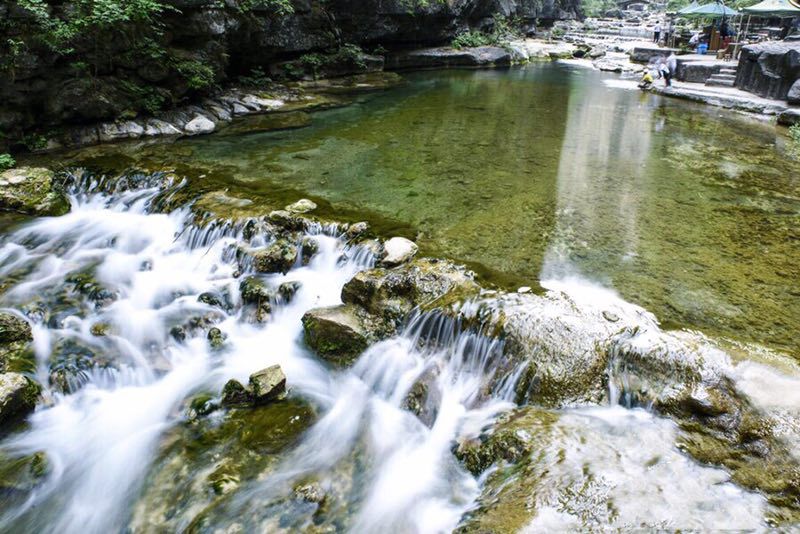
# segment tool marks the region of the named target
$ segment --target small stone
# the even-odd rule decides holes
[[[522,286],[518,288],[517,293],[522,294],[530,293],[532,290],[533,289],[529,286]]]
[[[211,292],[203,292],[198,297],[198,301],[207,305],[221,308],[225,307],[223,302],[218,296]]]
[[[250,405],[253,401],[253,395],[239,381],[232,379],[227,382],[223,388],[221,399],[222,405],[228,407],[235,406]]]
[[[355,238],[367,232],[369,226],[367,222],[358,222],[349,226],[346,232],[346,236],[350,239]]]
[[[318,253],[319,249],[319,245],[316,239],[307,236],[302,239],[301,244],[301,260],[304,265],[308,265],[313,257]]]
[[[110,324],[102,322],[98,322],[93,324],[90,329],[91,334],[97,337],[103,337],[107,335],[110,329]]]
[[[418,249],[417,245],[413,242],[405,238],[399,237],[394,237],[384,243],[384,250],[382,260],[382,264],[386,266],[394,266],[399,265],[408,261],[417,253]]]
[[[286,377],[279,365],[274,365],[252,374],[249,379],[249,383],[255,404],[264,404],[280,398],[286,394]]]
[[[283,298],[286,302],[290,302],[299,289],[302,287],[302,283],[298,281],[289,281],[281,284],[278,289],[278,292]]]
[[[214,327],[209,330],[207,335],[211,348],[216,350],[222,347],[227,337],[218,327]]]
[[[601,313],[605,319],[610,322],[617,322],[619,321],[619,317],[614,313],[610,311],[605,310]]]
[[[215,129],[215,124],[208,118],[202,115],[197,115],[185,125],[184,132],[190,135],[198,135],[212,133]]]
[[[285,210],[291,213],[306,213],[315,210],[317,207],[316,203],[308,199],[301,199],[296,202],[285,207]]]
[[[181,342],[186,339],[186,333],[184,328],[180,326],[173,326],[170,330],[170,336],[177,341]]]
[[[56,186],[54,174],[50,170],[43,168],[17,167],[0,173],[0,211],[11,211],[40,216],[60,216],[70,211],[70,205],[68,199]]]
[[[242,301],[248,304],[265,305],[269,306],[273,293],[263,280],[256,276],[248,276],[241,281],[239,287],[241,295]]]

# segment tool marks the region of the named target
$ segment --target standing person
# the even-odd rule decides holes
[[[660,38],[661,30],[661,26],[660,22],[657,22],[655,27],[654,28],[654,33],[653,42],[657,44],[658,44]]]
[[[670,45],[670,39],[674,30],[672,20],[670,19],[666,24],[665,34],[664,43],[665,41],[665,46],[669,47]]]
[[[674,77],[676,73],[677,69],[677,59],[674,53],[670,53],[665,62],[664,61],[665,71],[666,71],[664,75],[665,79],[665,86],[671,86],[671,81]]]

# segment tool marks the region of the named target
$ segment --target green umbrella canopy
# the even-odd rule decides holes
[[[693,0],[690,4],[683,8],[677,11],[677,15],[682,15],[690,12],[700,6],[700,4],[695,0]]]
[[[705,17],[709,18],[734,16],[739,14],[739,12],[725,6],[719,2],[713,2],[701,5],[685,13],[680,13],[684,16],[695,17]]]
[[[766,0],[749,7],[743,8],[743,12],[753,15],[776,16],[800,16],[800,9],[792,5],[786,0]]]

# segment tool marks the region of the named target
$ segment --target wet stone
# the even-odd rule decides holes
[[[224,344],[227,337],[219,328],[213,327],[208,331],[207,338],[212,349],[217,350],[221,348]]]
[[[222,405],[227,407],[248,405],[252,404],[253,400],[252,393],[243,385],[238,381],[234,379],[230,379],[223,388],[221,399]]]
[[[287,240],[283,239],[279,239],[265,249],[253,252],[253,266],[258,272],[265,273],[280,273],[285,274],[293,267],[297,260],[298,255],[298,251],[296,246]]]
[[[20,373],[11,372],[0,374],[0,425],[20,417],[23,417],[34,410],[40,391],[40,387],[31,380]]]
[[[279,365],[274,365],[252,374],[249,379],[249,384],[255,404],[264,404],[273,400],[279,399],[284,397],[286,393],[286,377]]]

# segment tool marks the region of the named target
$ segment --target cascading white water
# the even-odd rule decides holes
[[[310,232],[320,249],[309,265],[297,264],[287,275],[262,275],[269,286],[296,280],[301,287],[290,302],[276,306],[266,324],[251,324],[239,311],[238,268],[229,247],[242,239],[242,227],[229,224],[192,227],[190,211],[184,208],[165,215],[150,209],[160,190],[157,184],[137,188],[73,195],[73,212],[63,217],[37,220],[8,237],[0,250],[0,276],[19,280],[3,297],[2,306],[27,306],[30,316],[40,318],[34,329],[39,382],[49,384],[49,358],[65,340],[75,340],[107,364],[84,370],[67,394],[47,389],[49,403],[30,417],[30,428],[3,441],[1,448],[22,455],[44,450],[50,465],[48,477],[23,502],[2,510],[1,529],[36,532],[104,532],[125,530],[161,434],[183,418],[179,405],[196,391],[219,391],[228,378],[246,379],[250,373],[276,363],[284,369],[293,394],[310,400],[320,407],[322,416],[274,471],[237,489],[214,527],[243,521],[248,529],[273,532],[282,528],[275,512],[297,484],[313,478],[324,488],[347,487],[336,496],[345,512],[342,525],[351,532],[446,532],[455,527],[480,494],[480,483],[458,463],[451,451],[456,441],[477,436],[503,411],[511,409],[516,374],[494,377],[503,353],[502,342],[461,327],[457,321],[432,314],[412,318],[403,334],[370,347],[350,369],[331,369],[307,351],[301,342],[301,317],[307,309],[339,303],[342,284],[373,261],[367,251],[348,249],[332,229]],[[721,472],[695,465],[672,447],[673,426],[649,414],[612,407],[563,412],[551,453],[566,449],[569,462],[553,461],[553,485],[573,486],[587,465],[614,481],[615,499],[622,501],[619,526],[646,520],[657,493],[635,493],[633,487],[661,484],[665,476],[681,483],[663,486],[673,493],[670,507],[659,507],[661,525],[708,527],[723,519],[717,511],[735,502],[739,524],[759,525],[763,501],[725,482]],[[224,351],[211,351],[203,328],[191,329],[183,342],[170,336],[170,329],[198,316],[209,316],[227,337]],[[529,529],[571,528],[582,523],[558,505],[560,498],[540,503],[543,511]],[[109,296],[99,304],[65,289],[65,278],[88,269]],[[419,382],[425,384],[428,400],[418,417],[406,408],[409,391]],[[197,301],[204,291],[225,295],[231,305],[228,311]],[[616,297],[604,290],[580,292],[589,302]],[[670,511],[695,517],[691,523],[670,523]],[[94,336],[91,328],[98,323],[109,325],[107,336]],[[493,377],[501,378],[492,396],[485,387]],[[553,289],[570,291],[568,284]],[[665,459],[651,464],[654,455]]]

